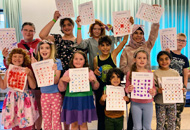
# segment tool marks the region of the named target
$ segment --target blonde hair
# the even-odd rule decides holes
[[[20,48],[16,48],[11,51],[7,60],[7,65],[12,64],[14,64],[12,62],[12,58],[13,54],[22,54],[23,56],[23,60],[24,58],[22,65],[22,67],[26,67],[30,65],[31,61],[30,63],[30,58],[26,51],[24,49]]]
[[[49,58],[54,60],[54,63],[56,61],[55,56],[56,52],[55,45],[52,41],[46,40],[42,40],[42,41],[38,43],[36,55],[35,59],[36,57],[37,61],[39,61],[43,59],[40,54],[40,46],[46,43],[47,44],[49,45],[51,50],[50,55],[50,57]]]
[[[178,33],[177,36],[182,36],[186,38],[186,35],[183,33]]]

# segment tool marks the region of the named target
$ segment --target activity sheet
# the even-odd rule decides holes
[[[161,46],[162,50],[164,50],[168,48],[171,50],[177,50],[177,35],[176,28],[169,28],[165,29],[161,29],[160,32],[160,36]]]
[[[17,42],[15,28],[0,28],[0,48],[1,52],[4,48],[8,48],[8,51],[10,51],[15,48],[17,48]]]
[[[81,24],[82,25],[86,25],[90,24],[95,23],[94,12],[93,6],[93,2],[91,1],[89,2],[88,2],[81,4],[78,6],[78,10],[81,21],[80,25]]]
[[[141,4],[135,17],[139,18],[146,21],[154,23],[158,23],[159,22],[162,15],[164,11],[164,8],[157,6],[153,6],[148,4],[142,3]]]
[[[18,66],[10,64],[8,69],[7,80],[7,84],[8,88],[11,88],[17,91],[23,92],[25,88],[27,79],[27,76],[25,72],[25,68],[23,67]]]
[[[52,68],[54,63],[53,59],[48,59],[50,60],[45,60],[34,63],[32,65],[33,70],[38,84],[38,87],[42,87],[49,86],[54,84],[54,70]]]
[[[131,93],[131,98],[138,99],[151,99],[152,97],[149,92],[149,89],[153,88],[153,73],[147,72],[132,72],[132,84],[134,87],[133,91]]]
[[[124,87],[118,86],[106,85],[106,96],[107,94],[106,103],[106,110],[109,111],[109,110],[114,111],[122,111],[126,110],[126,102],[123,98],[125,95]]]
[[[69,69],[69,75],[70,79],[69,86],[69,91],[70,93],[79,92],[83,92],[90,91],[89,75],[89,71],[87,67],[83,68],[75,68]]]
[[[123,36],[129,34],[133,33],[132,32],[132,24],[130,22],[130,11],[116,11],[118,12],[113,12],[113,27],[114,37]]]
[[[162,85],[163,91],[162,89],[163,98],[163,102],[166,103],[182,103],[184,102],[183,97],[183,89],[182,91],[183,86],[182,77],[162,77]]]

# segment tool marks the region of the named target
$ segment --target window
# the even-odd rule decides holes
[[[4,18],[3,9],[0,9],[0,28],[4,28]],[[4,66],[3,61],[3,56],[1,50],[0,52],[0,67]]]

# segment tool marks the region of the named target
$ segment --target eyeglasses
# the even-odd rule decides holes
[[[186,43],[188,41],[185,40],[177,39],[178,42]]]
[[[32,33],[36,31],[32,30],[23,29],[24,32],[27,32]]]

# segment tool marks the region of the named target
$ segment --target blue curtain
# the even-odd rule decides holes
[[[22,21],[21,10],[21,0],[3,0],[3,8],[4,16],[5,24],[5,28],[15,28],[16,34],[17,42],[21,42],[20,41],[22,37],[21,32]]]
[[[185,33],[187,37],[187,40],[190,39],[190,25],[189,27],[190,21],[190,7],[190,1],[188,0],[92,0],[94,5],[95,19],[100,19],[103,23],[107,24],[108,23],[113,24],[112,17],[112,12],[117,11],[130,10],[131,14],[131,16],[133,16],[135,20],[135,24],[143,24],[145,29],[145,39],[147,40],[149,35],[151,24],[152,23],[148,22],[135,18],[135,16],[141,3],[146,3],[151,5],[153,4],[157,4],[162,6],[165,10],[161,18],[160,23],[160,29],[175,27],[177,28],[177,33]],[[158,65],[156,59],[156,57],[159,51],[161,51],[160,38],[160,36],[158,36],[154,47],[151,52],[151,62],[152,66],[156,66]],[[73,0],[74,4],[74,7],[76,16],[78,16],[78,5],[85,2],[90,1],[88,0]],[[88,32],[89,26],[90,25],[86,26],[82,26],[82,35],[83,39],[89,38]],[[182,50],[182,54],[186,55],[189,59],[190,57],[190,46],[187,41],[187,43],[186,47]],[[117,61],[117,65],[119,66],[121,52],[118,56]],[[107,32],[108,35],[114,35],[110,32]],[[76,35],[77,29],[76,31],[75,29],[75,37]]]

